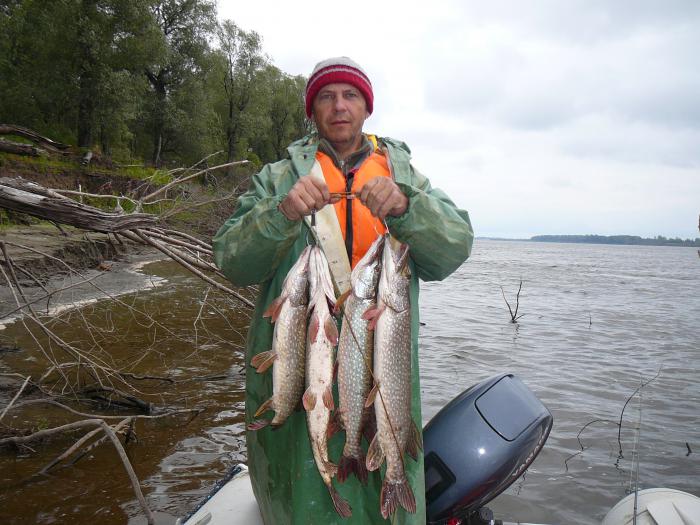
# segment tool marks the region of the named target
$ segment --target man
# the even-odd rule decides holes
[[[412,330],[412,417],[418,428],[422,428],[418,366],[418,280],[441,280],[454,271],[469,255],[474,237],[467,212],[460,210],[410,165],[409,148],[400,141],[363,134],[363,123],[373,110],[373,94],[371,81],[359,65],[346,57],[328,59],[316,65],[306,85],[306,112],[319,130],[289,146],[289,158],[266,166],[252,179],[249,191],[240,198],[237,211],[221,228],[213,240],[216,263],[233,283],[240,286],[260,283],[260,293],[247,340],[246,363],[255,355],[271,348],[273,325],[261,315],[279,294],[284,278],[310,239],[309,216],[331,204],[337,218],[334,235],[341,236],[341,258],[348,269],[360,259],[377,235],[387,231],[410,247]],[[269,428],[246,432],[251,481],[266,525],[351,523],[364,524],[384,523],[379,509],[380,475],[372,472],[365,487],[352,475],[343,483],[334,482],[336,489],[352,508],[352,517],[340,519],[317,471],[307,435],[305,416],[302,410],[292,415],[277,431]],[[418,504],[415,515],[399,509],[392,523],[425,524],[423,457],[415,461],[406,457],[406,474]],[[246,376],[246,423],[253,422],[255,410],[272,394],[271,374],[256,374],[250,367]],[[343,444],[342,431],[328,442],[330,461],[339,461]]]

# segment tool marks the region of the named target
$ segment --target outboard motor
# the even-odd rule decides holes
[[[522,475],[539,453],[549,434],[553,423],[552,415],[527,386],[512,374],[501,374],[471,387],[454,399],[432,418],[423,431],[425,463],[426,504],[427,524],[473,524],[490,523],[490,511],[483,506],[502,492]]]

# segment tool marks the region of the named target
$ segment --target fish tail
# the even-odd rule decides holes
[[[416,513],[416,501],[412,490],[406,478],[396,481],[390,480],[385,476],[380,493],[380,505],[381,513],[384,519],[389,518],[397,509],[399,505],[404,508],[408,513]]]
[[[328,488],[334,507],[336,511],[341,517],[346,518],[350,517],[352,514],[352,510],[349,504],[346,500],[342,498],[335,488],[330,484]]]
[[[252,431],[256,431],[261,429],[269,425],[270,424],[270,420],[260,419],[258,419],[253,421],[247,425],[247,430]]]
[[[339,462],[338,468],[338,472],[336,477],[341,483],[346,481],[350,474],[354,474],[363,485],[367,485],[368,472],[365,463],[365,458],[362,454],[358,457],[347,455],[344,452]]]

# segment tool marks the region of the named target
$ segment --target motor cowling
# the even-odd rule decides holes
[[[432,418],[423,431],[425,459],[426,509],[428,523],[438,524],[455,517],[465,517],[494,498],[520,477],[542,449],[552,427],[553,418],[550,412],[524,383],[513,374],[500,374],[471,387],[454,399]]]

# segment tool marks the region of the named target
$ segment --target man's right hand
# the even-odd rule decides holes
[[[297,221],[310,214],[314,211],[318,211],[328,204],[337,201],[339,198],[331,198],[329,190],[325,182],[311,175],[307,175],[300,178],[294,185],[280,204],[278,209],[290,220]]]

